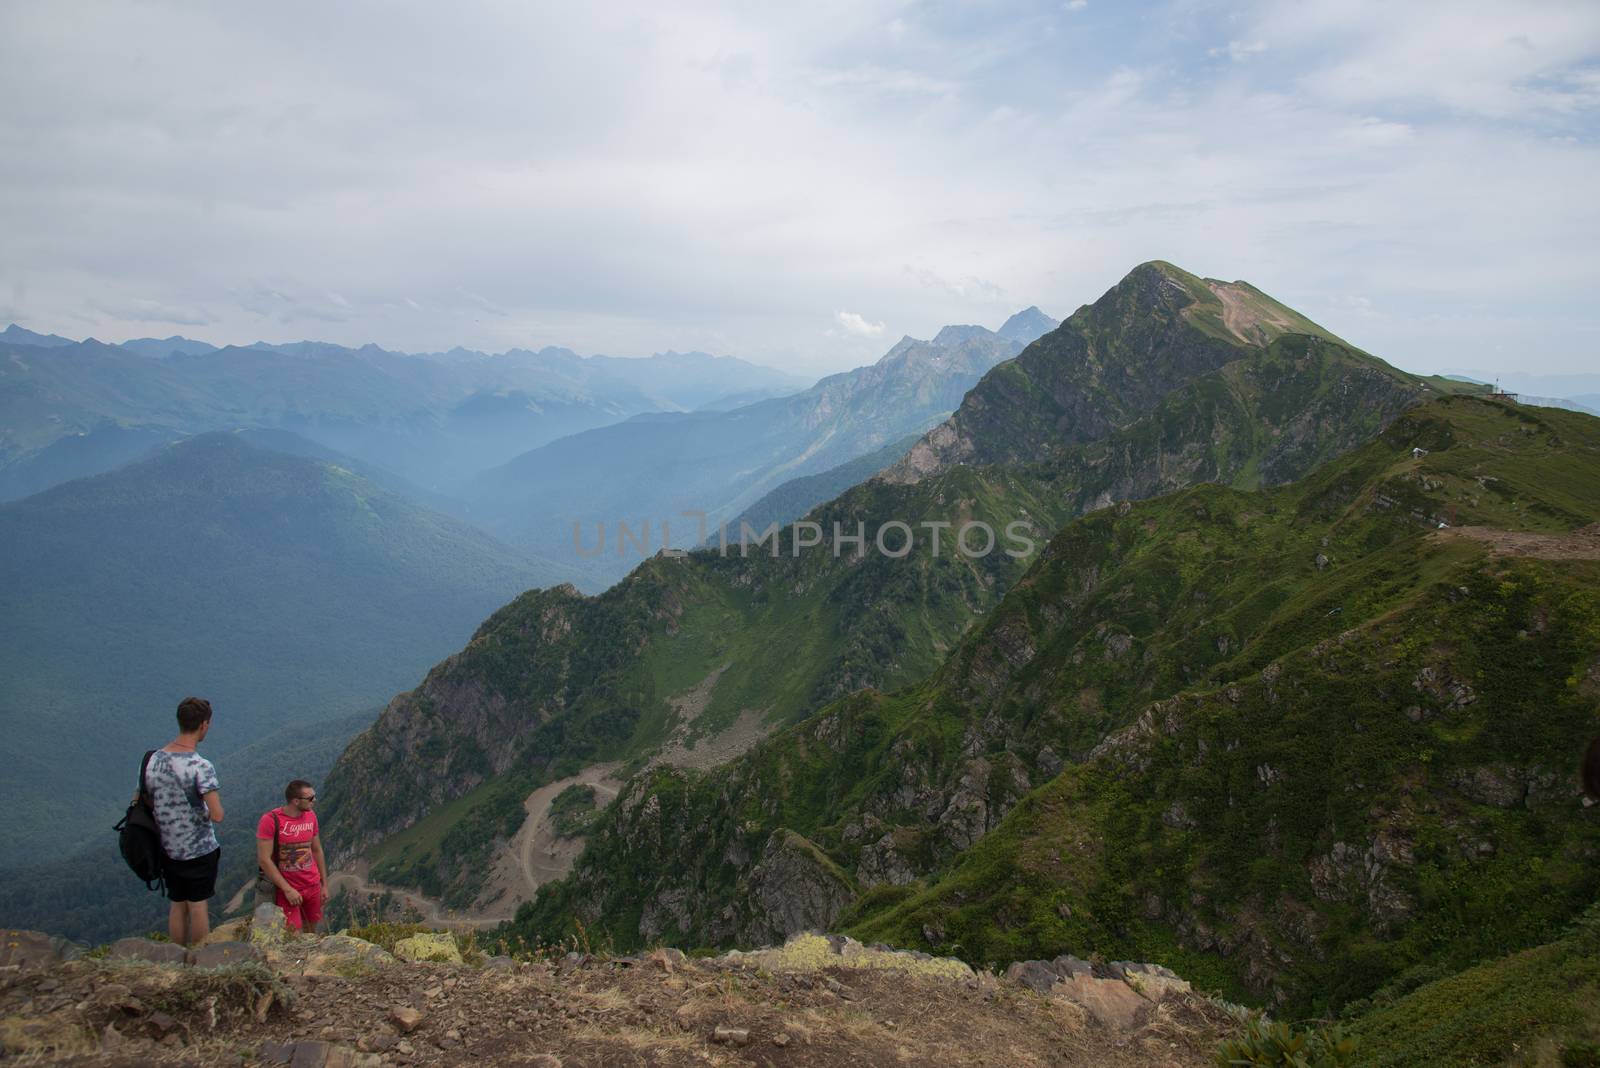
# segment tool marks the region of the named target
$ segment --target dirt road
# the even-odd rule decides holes
[[[616,796],[623,784],[610,776],[620,765],[612,763],[590,766],[575,776],[552,783],[534,792],[525,803],[527,817],[512,844],[512,850],[517,856],[524,879],[527,898],[531,898],[541,884],[564,877],[571,869],[583,847],[583,839],[557,837],[549,811],[555,797],[569,786],[579,784],[591,786],[595,792],[596,808],[604,809]]]
[[[399,903],[416,909],[428,924],[456,929],[483,929],[511,920],[521,902],[532,899],[539,885],[565,876],[582,850],[583,839],[561,839],[555,835],[550,817],[551,802],[567,787],[578,783],[595,788],[597,805],[603,807],[614,799],[622,784],[610,777],[619,765],[611,763],[584,768],[579,774],[539,787],[524,802],[526,817],[520,830],[495,860],[485,887],[473,908],[451,909],[414,890],[370,882],[364,861],[329,876],[330,898],[343,890],[366,900],[389,893]]]

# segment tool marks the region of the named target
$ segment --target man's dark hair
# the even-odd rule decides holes
[[[1600,801],[1600,735],[1590,741],[1583,761],[1581,773],[1583,787],[1586,793],[1596,801]]]
[[[285,801],[293,801],[304,791],[312,788],[312,784],[305,780],[297,779],[288,783],[285,789]]]
[[[185,733],[193,733],[212,718],[212,706],[208,700],[195,697],[186,697],[177,707],[177,720],[181,731]]]

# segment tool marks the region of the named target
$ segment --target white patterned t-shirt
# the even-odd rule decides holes
[[[206,855],[220,847],[202,795],[219,789],[215,768],[209,761],[193,752],[169,752],[158,749],[151,756],[145,776],[164,852],[173,860],[189,860]]]

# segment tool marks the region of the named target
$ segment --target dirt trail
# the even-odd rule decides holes
[[[1436,530],[1432,535],[1439,540],[1455,540],[1466,539],[1484,543],[1494,554],[1554,560],[1600,560],[1600,523],[1591,525],[1565,534],[1543,534],[1476,526],[1463,526]]]

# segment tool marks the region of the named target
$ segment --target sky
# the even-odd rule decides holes
[[[871,362],[903,335],[930,338],[945,323],[998,324],[1034,303],[1059,319],[1097,297],[1138,263],[1159,257],[1206,276],[1248,280],[1356,344],[1408,369],[1572,373],[1600,368],[1600,3],[1466,0],[1116,3],[1100,0],[1006,3],[582,4],[11,0],[0,16],[0,322],[109,341],[177,333],[219,344],[313,339],[407,350],[559,346],[623,356],[695,348],[815,375]]]

